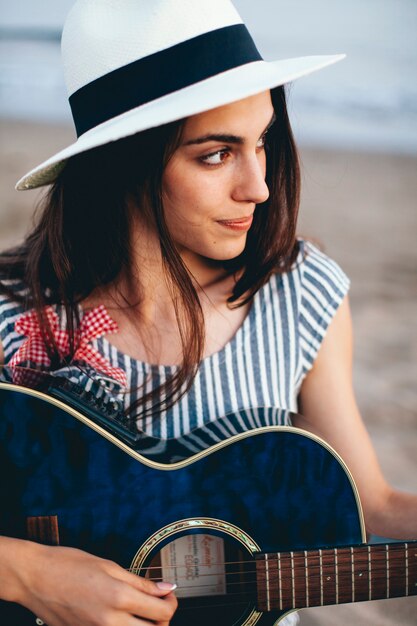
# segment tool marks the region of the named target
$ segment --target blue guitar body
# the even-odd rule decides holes
[[[164,546],[185,535],[201,534],[223,538],[234,555],[242,554],[242,564],[253,563],[257,552],[292,550],[361,543],[364,539],[362,517],[355,487],[340,459],[329,447],[315,437],[291,427],[267,426],[233,436],[193,456],[169,464],[142,456],[108,431],[58,400],[50,400],[46,395],[0,383],[0,534],[26,538],[26,518],[36,516],[58,516],[60,544],[76,547],[113,560],[127,568],[132,566],[143,576],[151,561],[161,564],[157,556]],[[202,613],[192,613],[197,598],[180,600],[180,608],[171,624],[180,626],[214,624],[225,625],[274,624],[281,613],[262,613],[257,610],[256,596],[247,592],[240,606],[226,607],[227,593],[199,599]],[[35,624],[35,618],[20,607],[2,602],[0,606],[0,624]]]

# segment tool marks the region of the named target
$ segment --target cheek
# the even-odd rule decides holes
[[[165,219],[168,226],[171,231],[182,227],[186,229],[192,228],[196,220],[198,212],[197,198],[193,187],[184,186],[179,183],[175,185],[167,185],[163,191],[163,203]]]
[[[186,223],[190,226],[197,225],[206,218],[215,217],[217,204],[221,204],[220,197],[222,193],[221,189],[221,185],[213,183],[213,177],[209,177],[193,171],[181,176],[178,171],[168,171],[164,177],[162,183],[163,202],[167,223],[174,222],[172,221]]]

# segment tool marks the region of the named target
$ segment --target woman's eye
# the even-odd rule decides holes
[[[223,149],[199,158],[205,164],[214,166],[215,165],[219,165],[223,163],[224,161],[224,157],[228,154],[228,150],[224,149]]]
[[[223,164],[226,159],[229,155],[230,150],[225,148],[201,157],[200,156],[200,161],[210,166],[214,166]],[[267,139],[267,133],[265,133],[258,141],[256,145],[257,149],[262,149],[266,147]]]
[[[259,140],[257,144],[257,147],[262,149],[263,148],[265,147],[267,139],[267,133],[265,133]]]

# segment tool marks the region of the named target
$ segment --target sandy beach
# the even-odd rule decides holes
[[[417,157],[310,149],[301,151],[303,170],[303,189],[299,233],[320,242],[325,251],[338,261],[352,280],[351,299],[355,333],[355,383],[359,405],[372,438],[385,473],[393,484],[407,490],[417,491],[417,196]],[[0,124],[0,250],[21,240],[30,223],[34,206],[41,196],[40,191],[14,192],[14,185],[17,179],[33,167],[73,140],[73,130],[64,126],[47,126],[31,123],[9,122],[2,120]],[[417,600],[413,598],[307,610],[300,613],[302,626],[355,624],[384,626],[395,625],[411,626],[417,624]]]

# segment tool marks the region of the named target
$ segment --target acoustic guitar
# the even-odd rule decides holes
[[[260,626],[278,624],[285,615],[299,608],[417,595],[417,542],[367,544],[358,491],[344,462],[329,445],[312,434],[292,427],[276,425],[290,418],[277,408],[254,408],[228,415],[177,440],[161,441],[142,434],[113,403],[98,401],[67,381],[50,378],[36,390],[0,381],[0,534],[58,543],[79,548],[113,560],[141,576],[178,583],[179,608],[170,624],[174,626]],[[43,623],[21,606],[4,602],[0,604],[0,624],[26,626]]]

